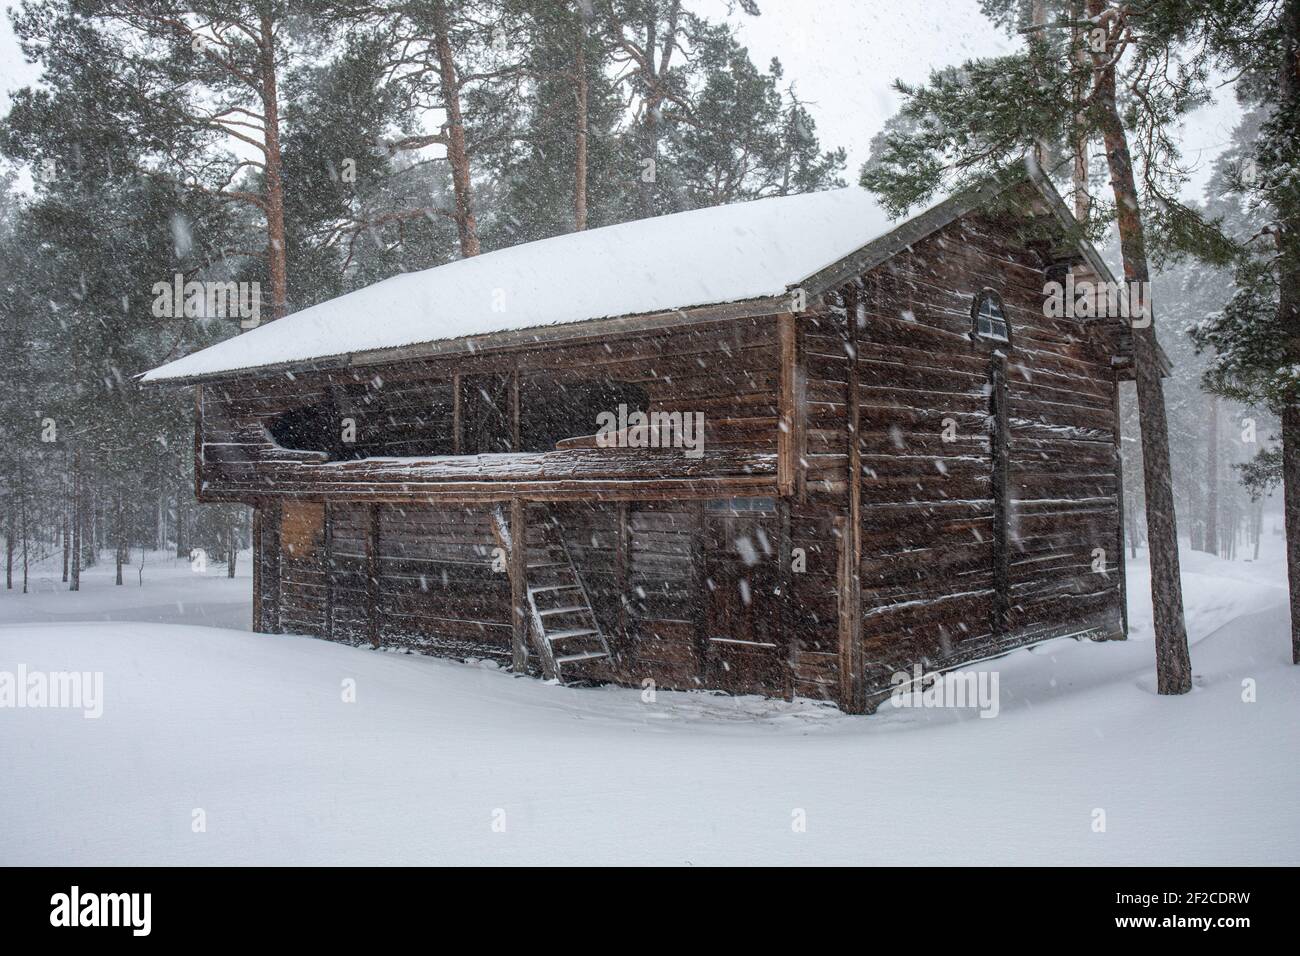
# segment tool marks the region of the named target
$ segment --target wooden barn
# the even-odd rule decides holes
[[[264,325],[145,374],[146,381],[194,387],[198,497],[205,502],[243,502],[255,508],[254,628],[503,664],[560,679],[830,699],[850,713],[873,710],[899,670],[951,668],[1057,635],[1118,639],[1126,634],[1117,383],[1131,377],[1131,345],[1123,322],[1047,317],[1044,284],[1058,278],[1114,281],[1048,182],[1028,168],[951,197],[907,221],[891,222],[868,193],[855,189],[771,199],[650,219],[538,241],[394,278]]]

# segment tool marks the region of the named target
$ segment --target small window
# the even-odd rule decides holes
[[[1009,325],[1006,318],[1001,298],[994,290],[985,288],[975,298],[972,310],[973,324],[973,332],[975,336],[1001,342],[1009,342]]]

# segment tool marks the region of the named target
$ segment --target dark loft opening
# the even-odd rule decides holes
[[[321,403],[289,411],[271,420],[266,427],[273,439],[279,446],[290,450],[335,453],[335,418],[332,410],[327,404]]]
[[[544,379],[530,379],[525,385],[521,394],[520,425],[522,450],[532,452],[553,451],[560,440],[593,435],[598,431],[597,416],[605,410],[617,414],[620,405],[626,405],[629,412],[647,410],[648,400],[645,389],[636,384],[603,380],[547,383]]]
[[[266,424],[275,443],[289,450],[327,453],[332,461],[376,457],[428,457],[454,454],[452,383],[393,383],[353,384],[336,390],[333,398],[281,414]],[[459,453],[463,455],[553,451],[560,440],[594,435],[598,431],[597,416],[605,410],[617,414],[621,404],[628,412],[647,411],[648,399],[645,389],[636,384],[610,381],[550,382],[540,377],[523,380],[519,396],[519,449],[514,449],[511,377],[507,375],[478,375],[461,377]]]

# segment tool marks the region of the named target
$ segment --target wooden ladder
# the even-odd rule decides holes
[[[532,640],[542,661],[544,677],[567,682],[566,673],[581,672],[582,664],[611,656],[611,652],[592,605],[587,589],[573,560],[559,523],[547,507],[545,521],[528,529],[540,540],[527,543],[526,582]]]

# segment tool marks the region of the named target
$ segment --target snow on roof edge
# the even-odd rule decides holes
[[[185,382],[312,364],[332,365],[353,355],[583,325],[603,320],[658,316],[777,297],[909,224],[916,223],[963,194],[939,196],[915,214],[893,221],[866,190],[851,188],[759,200],[662,216],[526,243],[415,272],[400,274],[300,311],[152,369],[137,377],[144,383]],[[430,334],[429,317],[439,301],[471,304],[442,334]],[[581,284],[598,273],[574,268],[584,257],[611,262],[593,297]],[[505,303],[521,290],[532,310],[511,316],[508,306],[496,311],[498,293]],[[388,316],[384,325],[359,331],[356,314]],[[676,280],[689,268],[682,290],[664,289],[664,275]],[[319,343],[304,347],[305,338]]]

